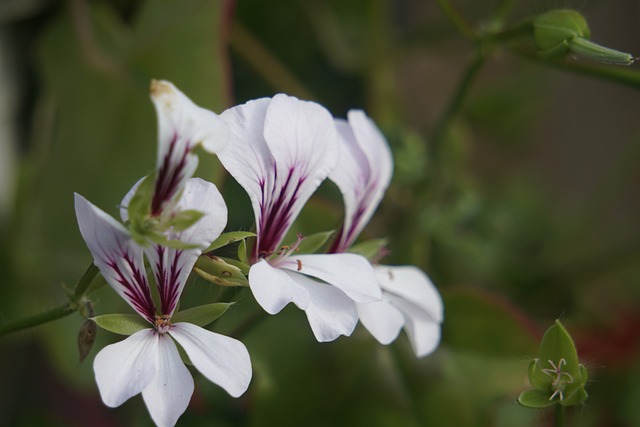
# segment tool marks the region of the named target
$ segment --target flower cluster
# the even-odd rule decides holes
[[[140,392],[156,425],[174,425],[187,407],[194,388],[193,379],[181,359],[176,341],[196,369],[235,398],[245,392],[251,379],[251,361],[243,343],[203,328],[223,312],[218,303],[176,313],[187,277],[193,270],[216,284],[248,286],[259,305],[269,314],[276,314],[291,302],[304,311],[316,340],[323,342],[352,334],[359,320],[382,345],[392,342],[404,326],[417,357],[431,353],[438,346],[444,309],[438,292],[424,273],[414,266],[386,267],[359,254],[353,244],[379,205],[392,176],[393,162],[388,143],[370,118],[362,111],[349,111],[348,120],[334,119],[322,105],[281,94],[256,100],[226,110],[219,116],[195,105],[168,81],[152,81],[151,94],[158,115],[159,145],[156,171],[135,184],[121,202],[122,224],[77,194],[75,202],[79,227],[98,268],[110,286],[143,318],[136,321],[124,315],[108,315],[95,317],[97,325],[131,336],[98,352],[94,362],[96,380],[104,403],[114,408]],[[243,233],[236,239],[221,236],[227,222],[227,207],[215,185],[193,176],[199,160],[192,150],[198,146],[217,156],[224,167],[249,195],[255,216],[255,233]],[[300,236],[290,246],[282,246],[296,218],[314,192],[326,178],[334,182],[342,192],[345,208],[344,222],[336,234],[323,233],[321,239]],[[237,260],[223,260],[209,252],[233,241],[241,241]],[[224,265],[226,276],[196,268],[196,263]],[[150,285],[153,280],[158,290],[156,299]]]

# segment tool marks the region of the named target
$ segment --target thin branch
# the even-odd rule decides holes
[[[472,27],[460,13],[446,0],[437,0],[438,3],[445,15],[454,26],[462,35],[471,40],[476,40],[476,34]]]
[[[68,303],[37,315],[0,325],[0,336],[37,326],[55,320],[62,318],[76,311],[78,309],[71,303]]]

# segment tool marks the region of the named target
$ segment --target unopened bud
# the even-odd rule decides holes
[[[97,331],[97,327],[95,323],[91,320],[87,319],[82,325],[79,331],[77,340],[80,360],[82,363],[86,357],[89,353],[94,343],[96,337]]]

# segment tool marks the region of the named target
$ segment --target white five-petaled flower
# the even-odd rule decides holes
[[[157,168],[147,215],[153,218],[164,217],[171,218],[183,211],[198,211],[204,215],[185,230],[168,229],[163,231],[165,239],[179,242],[183,246],[169,247],[150,242],[141,247],[123,225],[79,195],[75,197],[76,213],[81,233],[101,273],[113,289],[139,314],[148,322],[150,327],[136,332],[123,341],[106,347],[99,352],[94,361],[96,380],[104,403],[114,408],[131,397],[141,393],[153,420],[158,426],[172,426],[186,409],[194,389],[193,379],[182,361],[174,340],[182,346],[193,364],[206,378],[219,385],[236,398],[248,388],[252,373],[249,355],[243,343],[185,322],[172,323],[172,317],[189,274],[199,255],[225,228],[228,209],[214,184],[192,177],[199,159],[191,152],[199,144],[207,151],[216,152],[227,143],[227,127],[217,115],[194,104],[170,83],[165,81],[152,81],[151,96],[158,115],[159,138]],[[160,310],[156,310],[145,268],[144,254],[149,261],[159,294]],[[121,215],[124,222],[128,220],[128,207],[142,179],[129,192],[122,201]]]
[[[393,169],[392,155],[385,139],[372,120],[359,110],[351,110],[348,114],[348,121],[337,119],[336,124],[340,141],[340,156],[338,164],[329,177],[339,188],[343,195],[345,207],[345,221],[332,245],[330,252],[339,253],[347,251],[372,216],[391,180]],[[382,289],[382,301],[356,305],[360,321],[380,343],[387,344],[395,340],[400,330],[404,326],[414,351],[419,358],[434,351],[440,341],[440,324],[443,319],[443,305],[440,295],[425,273],[413,266],[375,266],[377,282]]]
[[[250,288],[258,303],[270,314],[276,314],[291,301],[305,312],[317,341],[331,341],[342,335],[350,335],[357,323],[358,317],[355,303],[373,302],[380,299],[381,291],[375,280],[372,268],[365,258],[352,253],[297,255],[294,248],[280,249],[281,242],[305,203],[335,166],[338,159],[338,142],[333,119],[327,110],[315,103],[280,94],[270,98],[258,99],[230,109],[220,114],[230,130],[230,144],[217,155],[224,166],[250,196],[256,220],[257,238],[252,254],[249,276]]]
[[[193,177],[185,184],[176,208],[200,210],[205,214],[196,224],[172,237],[191,246],[187,249],[174,249],[155,244],[144,247],[137,244],[123,225],[79,195],[75,198],[76,213],[81,233],[101,273],[112,288],[139,314],[149,322],[150,327],[136,332],[121,342],[107,346],[98,353],[94,361],[96,381],[104,403],[111,407],[117,407],[134,395],[141,393],[152,418],[158,426],[173,426],[186,409],[194,389],[193,379],[182,361],[174,340],[183,348],[193,364],[206,378],[222,387],[234,398],[244,393],[249,384],[252,372],[248,351],[242,343],[234,339],[214,333],[198,326],[185,322],[172,323],[171,319],[190,271],[201,251],[192,246],[205,247],[218,236],[226,224],[227,210],[221,195],[213,184]],[[157,286],[161,308],[157,313],[146,274],[143,253],[148,257]],[[132,191],[125,198],[124,205],[132,195]]]

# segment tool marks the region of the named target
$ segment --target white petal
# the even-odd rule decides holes
[[[158,341],[158,337],[152,329],[144,329],[133,334],[121,342],[104,347],[96,356],[93,365],[97,383],[103,402],[110,407],[117,407],[133,396],[143,391],[152,381],[156,373],[156,353]]]
[[[421,357],[425,356],[433,352],[437,347],[440,341],[440,323],[434,320],[432,316],[421,308],[399,297],[392,295],[387,295],[386,298],[398,308],[403,314],[405,318],[405,328],[411,344],[416,356]]]
[[[341,335],[350,336],[358,322],[358,316],[355,304],[348,296],[338,289],[330,285],[316,281],[301,274],[292,272],[288,272],[289,276],[308,291],[310,296],[308,305],[305,312],[314,335],[318,342],[326,342],[335,340]]]
[[[125,227],[110,216],[79,195],[75,194],[75,209],[80,231],[93,257],[95,263],[110,286],[142,316],[153,324],[155,312],[155,306],[152,299],[143,261],[143,249],[133,241]]]
[[[419,307],[425,312],[437,323],[443,322],[443,305],[441,296],[426,274],[419,269],[413,266],[380,266],[375,268],[375,272],[378,282],[383,290],[400,297]]]
[[[390,149],[384,137],[375,124],[362,110],[351,110],[348,115],[349,123],[342,120],[335,120],[340,142],[340,156],[338,164],[331,174],[330,179],[336,183],[343,195],[345,206],[345,217],[344,224],[333,250],[337,252],[345,251],[353,242],[370,219],[381,200],[391,179],[393,171],[393,161]]]
[[[309,305],[309,294],[307,290],[299,285],[289,277],[286,273],[275,268],[268,264],[267,260],[262,260],[251,267],[249,273],[249,283],[253,294],[258,304],[270,314],[275,314],[282,310],[288,303],[293,302],[295,305],[304,310]]]
[[[201,144],[207,151],[216,152],[222,149],[228,142],[228,130],[224,121],[211,111],[198,107],[172,84],[166,81],[152,81],[151,88],[151,97],[156,109],[158,117],[158,136],[159,140],[156,185],[151,209],[153,215],[159,215],[167,203],[175,196],[185,183],[194,173],[198,163],[198,157],[191,152],[195,146]]]
[[[248,387],[252,376],[252,368],[249,354],[245,346],[239,341],[207,330],[189,323],[175,323],[169,332],[184,349],[195,367],[209,380],[223,388],[233,397],[237,397],[243,394]]]
[[[405,322],[403,314],[396,308],[388,302],[384,300],[365,304],[357,304],[357,309],[359,318],[364,327],[368,330],[377,341],[384,345],[388,344],[395,340]]]
[[[175,425],[178,419],[187,408],[194,390],[194,382],[190,373],[183,363],[173,340],[167,335],[158,335],[157,366],[156,374],[153,380],[142,392],[143,399],[154,422],[160,427],[170,427]]]
[[[259,252],[270,253],[276,250],[285,234],[308,199],[333,168],[337,160],[337,138],[330,114],[318,104],[280,94],[271,99],[253,101],[225,112],[222,116],[231,128],[232,141],[228,149],[219,154],[220,160],[233,177],[244,187],[251,199],[256,219],[258,237],[255,258]]]
[[[280,267],[320,279],[336,287],[345,293],[355,302],[364,303],[380,300],[381,292],[369,261],[360,255],[343,253],[345,254],[326,254],[292,255],[277,265]]]

